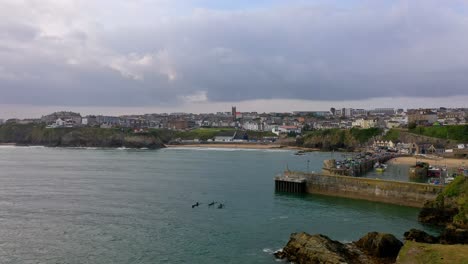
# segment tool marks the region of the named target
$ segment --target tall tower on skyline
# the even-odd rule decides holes
[[[236,115],[237,111],[236,110],[236,106],[232,106],[232,115],[233,119],[236,119]]]

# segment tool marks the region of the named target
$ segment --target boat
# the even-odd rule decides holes
[[[374,166],[374,167],[376,171],[377,172],[381,173],[385,171],[387,167],[387,165],[382,163],[378,163],[378,161]]]
[[[441,184],[441,182],[440,178],[436,177],[430,177],[427,182],[428,184],[439,185]]]
[[[449,184],[454,180],[456,179],[453,177],[448,177],[446,178],[445,179],[445,184]]]
[[[381,167],[377,167],[376,169],[375,167],[376,172],[383,173],[385,170],[385,168]]]

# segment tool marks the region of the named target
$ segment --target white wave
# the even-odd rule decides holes
[[[25,146],[9,145],[0,145],[0,149],[7,149],[22,148],[45,148],[45,146]]]
[[[18,146],[10,145],[0,145],[0,148],[3,149],[9,149],[18,148]]]

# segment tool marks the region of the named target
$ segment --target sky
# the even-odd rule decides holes
[[[373,108],[378,107],[468,107],[468,0],[384,0],[249,0],[224,1],[215,0],[1,0],[0,5],[0,118],[19,117],[37,117],[50,111],[73,110],[84,113],[105,114],[168,112],[206,112],[229,111],[232,104],[237,106],[240,111],[286,111],[327,110],[331,107]]]

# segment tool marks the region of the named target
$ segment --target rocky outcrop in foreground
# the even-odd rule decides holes
[[[317,264],[321,263],[334,264],[341,264],[345,263],[354,264],[367,263],[371,264],[376,263],[394,263],[400,249],[403,245],[403,243],[390,234],[373,232],[369,233],[357,241],[350,243],[342,243],[332,240],[326,236],[318,234],[312,235],[303,232],[301,233],[293,233],[284,249],[275,253],[276,258],[284,259],[299,264]]]
[[[458,176],[454,181],[444,188],[443,192],[439,194],[434,201],[428,201],[421,210],[418,219],[422,223],[434,224],[446,227],[436,239],[439,241],[435,243],[448,244],[468,244],[468,177]],[[416,242],[431,243],[424,241],[419,241],[415,239]]]

